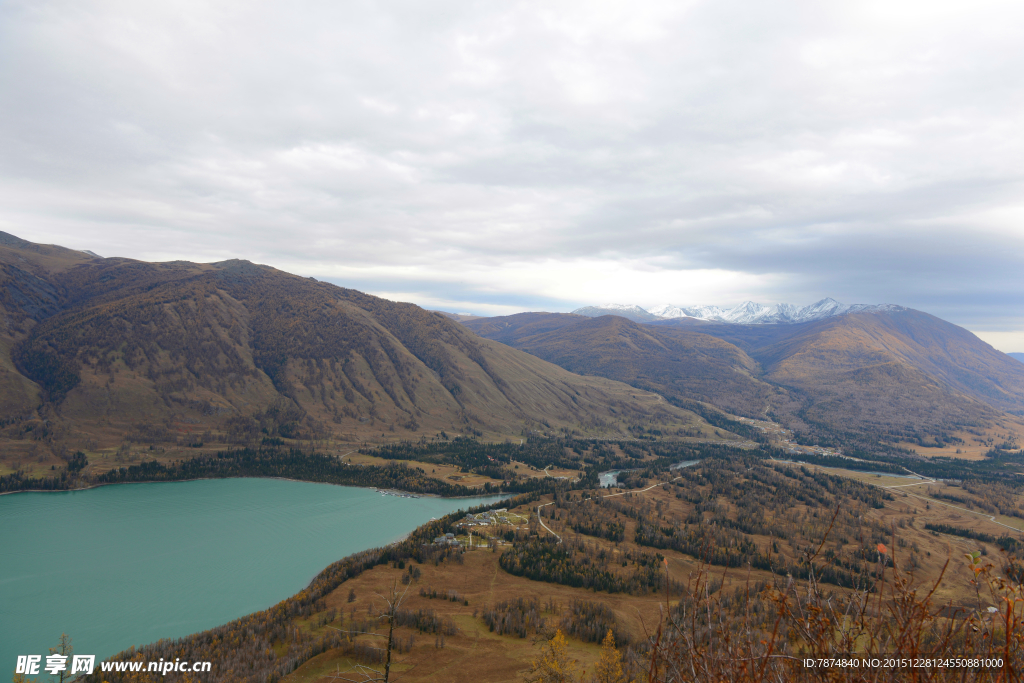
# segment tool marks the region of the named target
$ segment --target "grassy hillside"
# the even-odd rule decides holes
[[[660,393],[674,402],[699,401],[711,403],[733,413],[755,416],[763,415],[773,391],[771,386],[757,379],[760,369],[759,364],[736,346],[707,335],[673,330],[669,332],[614,316],[591,318],[568,314],[531,314],[482,319],[464,324],[479,334],[513,346],[577,373],[607,377]]]
[[[901,311],[851,314],[799,325],[701,325],[702,332],[736,344],[761,363],[766,380],[795,391],[804,404],[790,409],[810,421],[845,429],[872,431],[910,440],[949,436],[960,430],[983,429],[998,420],[1003,411],[1018,415],[1024,412],[1024,366],[986,344],[966,330],[922,312],[907,309]]]
[[[589,319],[585,316],[567,313],[527,312],[508,316],[477,318],[470,320],[460,320],[463,324],[480,336],[518,348],[520,340],[557,330],[583,322]]]
[[[172,455],[166,448],[215,447],[219,444],[253,445],[264,439],[359,443],[435,436],[447,430],[499,439],[560,432],[623,437],[634,423],[656,424],[667,430],[713,435],[700,418],[631,387],[599,377],[580,377],[528,354],[479,337],[443,315],[242,261],[201,264],[181,262],[153,264],[125,259],[101,259],[55,247],[42,247],[8,237],[3,249],[5,311],[12,323],[0,350],[0,405],[6,406],[3,430],[11,467],[48,467],[75,450],[138,449]]]
[[[34,414],[41,398],[38,386],[18,371],[11,358],[12,348],[30,333],[37,321],[58,311],[64,292],[52,280],[51,275],[92,260],[91,256],[58,246],[34,244],[0,231],[0,319],[4,320],[0,328],[0,414],[2,421],[23,418]]]
[[[858,313],[825,320],[803,329],[786,340],[763,346],[755,352],[765,365],[769,374],[780,378],[799,375],[802,371],[827,370],[855,370],[887,363],[895,363],[914,368],[932,378],[949,391],[980,400],[1004,411],[1024,412],[1024,369],[1006,355],[997,351],[968,331],[925,313],[909,310],[881,313]]]
[[[603,658],[617,662],[628,677],[602,680],[702,681],[822,680],[802,665],[803,657],[998,656],[1006,667],[925,667],[910,670],[933,680],[1015,680],[1023,664],[1018,565],[999,549],[1020,552],[1020,523],[1020,492],[1007,486],[999,492],[1017,516],[989,520],[983,491],[937,483],[914,490],[880,477],[875,485],[734,450],[697,447],[652,459],[625,480],[626,489],[566,488],[540,496],[525,496],[466,518],[459,512],[419,528],[405,541],[349,557],[327,568],[301,593],[271,608],[210,631],[174,641],[163,641],[118,655],[120,660],[212,660],[213,674],[198,680],[320,682],[336,680],[356,663],[380,672],[386,639],[365,633],[387,631],[384,598],[397,594],[391,677],[407,681],[530,681],[561,631],[565,638],[562,662],[576,674],[547,680],[588,681]],[[831,668],[829,680],[912,680],[900,667]],[[703,456],[701,463],[681,470],[667,469],[670,461]],[[157,680],[151,675],[109,676],[111,682]],[[456,536],[454,546],[432,542],[446,531]],[[1013,614],[991,613],[989,607],[1009,604]],[[600,644],[611,630],[616,654]]]
[[[682,319],[641,325],[613,315],[583,320],[571,314],[529,314],[475,320],[463,323],[477,333],[524,350],[576,372],[613,378],[662,393],[683,406],[687,400],[700,400],[736,414],[757,417],[770,414],[809,438],[837,445],[844,439],[869,448],[880,437],[890,442],[934,447],[980,439],[979,444],[1020,431],[1018,421],[1006,415],[1024,415],[1024,366],[981,341],[970,332],[924,313],[908,310],[851,314],[809,323],[786,325],[737,325]]]

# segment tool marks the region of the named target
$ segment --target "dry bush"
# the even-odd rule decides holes
[[[975,576],[971,583],[976,600],[971,608],[935,603],[934,594],[945,579],[951,560],[947,561],[939,578],[931,585],[916,585],[911,574],[903,572],[895,555],[895,534],[891,549],[878,544],[878,581],[868,589],[856,591],[826,591],[819,582],[818,551],[808,554],[809,579],[778,577],[773,585],[754,586],[750,583],[729,594],[709,589],[714,580],[705,564],[690,579],[677,604],[670,608],[668,595],[662,621],[648,638],[647,656],[633,667],[638,680],[669,683],[716,681],[969,681],[1021,681],[1024,604],[1024,590],[1019,583],[1001,577],[979,553],[964,556]],[[983,661],[981,666],[963,666],[967,659]]]
[[[893,681],[1011,683],[1023,680],[1024,590],[1020,582],[1019,563],[1011,557],[1002,568],[1005,578],[978,552],[963,556],[974,576],[970,583],[974,603],[968,607],[937,603],[935,593],[947,578],[948,560],[936,582],[918,586],[911,573],[902,571],[894,549],[898,545],[893,532],[892,550],[879,542],[875,585],[861,590],[826,589],[817,577],[822,573],[818,557],[828,537],[826,533],[818,548],[806,554],[807,580],[776,575],[774,583],[745,581],[731,591],[721,590],[730,569],[713,576],[706,561],[690,576],[681,594],[665,594],[661,619],[641,641],[614,658],[625,665],[610,676],[600,667],[587,677],[554,638],[545,656],[537,660],[526,679],[565,683],[600,681],[664,683],[834,681],[882,683]]]

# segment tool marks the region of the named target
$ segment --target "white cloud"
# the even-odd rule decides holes
[[[599,301],[727,303],[744,299],[808,302],[826,295],[857,302],[889,301],[918,306],[979,329],[1015,324],[1024,298],[1015,276],[1024,253],[1021,207],[1024,100],[1024,5],[1014,2],[867,2],[836,4],[727,2],[379,3],[184,1],[155,4],[94,0],[36,0],[0,4],[0,129],[0,228],[29,239],[148,259],[242,257],[318,277],[372,283],[376,290],[469,309],[530,307],[539,301],[568,306]]]
[[[1006,353],[1024,353],[1024,331],[994,331],[972,330],[975,335],[995,348]]]
[[[642,302],[648,305],[666,301],[695,304],[724,297],[731,302],[757,296],[761,292],[773,289],[780,276],[775,274],[753,274],[712,269],[694,270],[652,268],[649,263],[606,259],[568,260],[561,259],[536,262],[494,262],[485,266],[467,263],[459,267],[456,275],[439,273],[424,279],[418,269],[405,266],[394,267],[320,264],[317,270],[320,276],[333,282],[399,282],[416,280],[434,287],[454,280],[460,289],[480,292],[482,296],[509,298],[518,295],[530,300],[564,301],[566,306],[573,306],[573,302],[619,301]],[[406,289],[403,300],[441,305],[435,297]],[[394,290],[374,288],[373,293],[390,298]],[[453,305],[471,309],[471,301],[455,300]]]

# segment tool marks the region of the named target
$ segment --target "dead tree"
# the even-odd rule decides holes
[[[388,622],[387,634],[374,632],[336,629],[351,636],[368,635],[382,638],[386,638],[386,650],[383,673],[372,668],[358,663],[344,671],[339,670],[330,676],[331,681],[345,681],[351,683],[389,683],[390,670],[394,640],[394,630],[397,614],[408,590],[408,586],[400,594],[397,588],[398,584],[397,579],[387,596],[377,595],[384,603],[384,608],[377,609],[376,618]],[[374,607],[378,606],[375,600]]]

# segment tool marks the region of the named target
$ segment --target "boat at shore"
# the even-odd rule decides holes
[[[383,497],[388,495],[397,497],[413,499],[417,499],[421,497],[417,495],[412,494],[398,491],[384,490],[380,489],[376,489],[376,492],[381,494]]]

